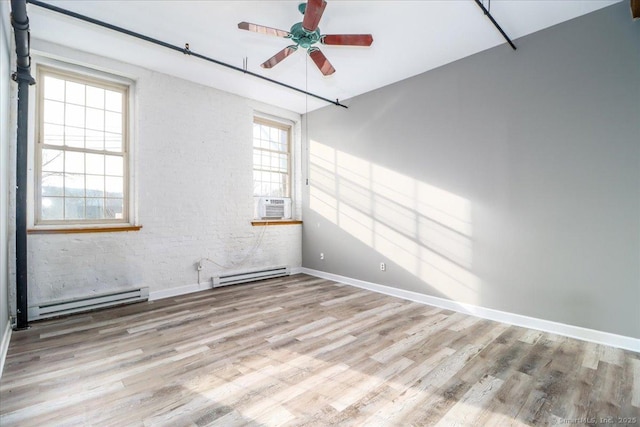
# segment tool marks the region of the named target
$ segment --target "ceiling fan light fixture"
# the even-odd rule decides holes
[[[262,68],[272,68],[300,47],[304,48],[323,75],[327,76],[334,73],[335,69],[316,45],[318,43],[326,45],[359,46],[370,46],[374,40],[371,34],[349,34],[323,35],[318,25],[327,5],[326,0],[309,0],[305,3],[300,3],[297,8],[304,16],[302,21],[294,24],[289,32],[246,22],[239,23],[238,28],[243,30],[290,39],[296,44],[286,47],[262,64]]]

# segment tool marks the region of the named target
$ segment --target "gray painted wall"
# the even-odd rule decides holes
[[[303,267],[528,316],[640,338],[640,65],[640,23],[631,20],[627,1],[517,40],[517,52],[503,45],[348,101],[349,109],[330,107],[308,114],[309,154],[308,174],[311,181],[304,194]],[[379,271],[380,261],[388,263],[386,272]]]

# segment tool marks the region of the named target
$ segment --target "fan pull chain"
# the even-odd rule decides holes
[[[307,172],[306,185],[309,186],[310,164],[310,160],[309,162],[310,157],[309,153],[310,147],[309,143],[308,126],[308,122],[309,118],[308,113],[308,95],[305,95],[305,141],[307,152],[306,158],[307,160]],[[309,59],[308,55],[305,55],[305,91],[308,91],[308,63]]]

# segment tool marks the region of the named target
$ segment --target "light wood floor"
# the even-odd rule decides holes
[[[285,278],[215,289],[185,296],[34,323],[30,330],[13,334],[0,387],[0,426],[123,426],[148,425],[195,426],[212,425],[350,425],[379,426],[440,425],[494,426],[567,424],[576,425],[640,425],[640,354],[488,321],[302,275]],[[625,423],[617,418],[633,418]]]

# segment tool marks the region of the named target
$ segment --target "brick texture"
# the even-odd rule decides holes
[[[29,305],[50,301],[107,292],[112,290],[137,286],[149,286],[151,293],[198,283],[196,264],[202,257],[233,270],[280,265],[299,267],[301,263],[301,226],[253,227],[250,222],[254,212],[252,192],[252,125],[255,102],[246,99],[170,76],[103,59],[100,65],[107,65],[112,69],[125,68],[128,75],[134,74],[136,79],[136,139],[134,149],[138,221],[144,228],[136,232],[42,235],[29,235]],[[224,269],[212,262],[206,261],[200,277],[203,283]],[[87,55],[80,59],[91,60],[97,57]]]

